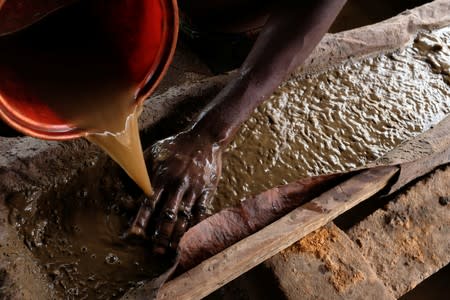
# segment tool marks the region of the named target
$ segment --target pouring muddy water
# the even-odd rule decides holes
[[[138,128],[138,120],[143,102],[152,92],[163,76],[171,60],[176,42],[178,22],[176,1],[142,0],[112,1],[99,0],[91,1],[70,1],[53,0],[26,6],[19,1],[0,1],[0,115],[9,125],[28,135],[49,140],[61,140],[84,137],[101,147],[116,161],[139,186],[148,197],[153,193],[142,152]]]
[[[81,206],[80,207],[76,206],[73,210],[76,217],[73,219],[73,224],[79,225],[77,224],[86,225],[85,227],[81,228],[81,232],[85,234],[90,236],[89,238],[97,240],[98,236],[95,231],[93,232],[92,228],[101,228],[105,227],[103,223],[99,223],[97,227],[92,220],[96,220],[95,216],[99,216],[94,214],[93,216],[84,212],[91,212],[91,210]],[[91,249],[90,245],[86,245],[89,247],[84,247],[86,243],[84,238],[78,237],[78,239],[82,243],[74,243],[75,246],[71,248],[76,250],[80,249],[80,252],[86,253],[86,251],[89,251],[89,255],[94,252],[96,252],[98,258],[97,261],[98,264],[105,264],[105,261],[101,261],[104,256],[107,260],[107,263],[112,263],[116,262],[116,257],[120,257],[120,260],[125,267],[128,271],[130,264],[122,257],[122,253],[118,253],[114,251],[110,253],[119,254],[118,256],[110,255],[106,253],[108,255],[100,255],[104,253],[100,253],[96,250],[99,248]],[[57,197],[52,197],[53,202],[56,203],[56,202],[61,203],[63,200],[64,205],[63,209],[67,211],[67,203],[76,203],[80,202],[78,197],[66,197],[74,192],[68,189],[66,194]],[[53,228],[48,230],[53,230],[54,236],[58,237],[62,237],[69,236],[69,239],[73,237],[69,234],[72,232],[66,232],[57,228],[54,223],[49,223],[49,225],[45,225],[47,223],[39,222],[37,223],[40,227],[42,223],[43,224],[48,228]],[[55,260],[53,256],[49,256],[55,252],[50,252],[50,255],[46,255],[46,249],[41,251],[43,253],[37,254],[35,253],[39,251],[39,249],[34,251],[35,256],[39,259],[42,259],[41,263],[47,267],[49,263],[53,263]],[[99,274],[108,273],[108,277],[106,277],[109,282],[115,280],[116,276],[111,274],[110,270],[102,267],[101,270],[104,272],[95,272],[95,274]],[[87,265],[87,270],[92,270],[92,265],[95,260],[91,257],[87,257],[80,260]],[[77,271],[73,271],[73,273],[68,273],[66,281],[76,284],[79,282],[84,285],[83,278],[78,282],[78,278],[73,279],[71,276]],[[55,278],[58,271],[59,273],[60,268],[50,265],[50,270],[46,271],[53,276],[54,274]],[[91,178],[96,178],[107,177],[104,175],[111,175],[107,173],[98,172],[100,173],[92,175],[98,175]],[[79,258],[77,257],[77,253],[74,254],[67,254],[71,256],[70,262],[72,262]],[[111,195],[112,193],[110,187],[104,189],[106,195]],[[35,231],[33,227],[29,232],[33,234],[40,231]],[[57,263],[60,265],[66,264],[67,260]],[[59,246],[64,250],[69,247],[67,247],[65,243],[63,246]],[[79,188],[84,186],[76,185],[76,190],[83,190]],[[85,271],[81,267],[77,265],[77,269],[82,271],[79,272]],[[52,239],[46,242],[49,244],[54,244]],[[58,281],[54,280],[52,284],[55,283],[55,285],[60,282],[58,277]],[[96,282],[92,284],[93,288],[96,288]],[[47,218],[47,214],[44,214],[43,218]],[[49,211],[52,212],[51,207],[49,205]],[[117,178],[117,176],[111,176],[111,178]],[[99,243],[100,247],[105,245]],[[121,273],[127,273],[123,271],[123,267]],[[90,275],[89,273],[88,276],[84,276],[84,279]],[[112,197],[112,199],[117,199],[116,197]],[[84,175],[91,170],[85,172]],[[65,272],[61,269],[61,273]],[[128,280],[127,276],[123,276]],[[47,236],[48,231],[47,231],[45,236]],[[40,209],[43,207],[41,206],[38,208]],[[82,247],[75,247],[77,246],[84,246]],[[105,215],[101,215],[102,218]],[[70,292],[69,288],[68,290],[69,294]],[[112,201],[106,201],[109,202],[114,202]],[[101,249],[106,248],[105,246]],[[92,185],[92,180],[90,182]],[[82,196],[80,193],[80,198]],[[42,200],[43,202],[46,200]],[[36,241],[39,242],[39,240]]]

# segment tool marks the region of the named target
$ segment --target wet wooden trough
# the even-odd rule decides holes
[[[299,238],[319,227],[307,227],[302,233],[268,255],[260,257],[237,272],[226,273],[214,283],[209,275],[206,282],[199,279],[196,289],[183,285],[183,275],[170,281],[162,290],[160,297],[170,299],[184,288],[190,291],[186,298],[202,297],[261,262],[267,261],[209,297],[222,299],[280,297],[291,299],[324,297],[352,299],[360,296],[390,299],[402,296],[426,278],[449,263],[449,207],[442,204],[450,192],[448,184],[450,171],[444,168],[417,183],[392,201],[376,200],[351,210],[332,223],[296,242]],[[113,176],[122,176],[98,149],[82,141],[59,143],[39,141],[25,137],[5,137],[0,140],[0,216],[1,223],[0,240],[0,297],[22,299],[85,298],[82,285],[64,288],[59,285],[71,276],[82,276],[72,269],[55,269],[36,256],[40,249],[39,242],[48,243],[50,239],[44,217],[38,213],[54,209],[58,218],[78,216],[64,209],[81,210],[87,207],[72,204],[79,198],[70,196],[78,190],[83,177],[106,177],[104,184],[117,194],[105,196],[106,206],[120,198],[124,204],[135,191],[123,177],[117,184],[104,174],[110,170]],[[436,1],[409,11],[397,17],[368,27],[327,35],[308,61],[294,76],[321,71],[348,60],[357,61],[362,58],[392,51],[410,44],[419,31],[432,30],[450,25],[450,4],[446,1]],[[165,83],[144,112],[141,125],[145,145],[175,132],[184,126],[197,107],[205,104],[227,83],[228,75],[212,77],[208,70],[192,52],[180,52],[171,74],[171,82]],[[395,150],[381,162],[385,164],[437,152],[445,146],[448,118],[441,125]],[[128,290],[123,288],[92,284],[91,290],[98,290],[99,294],[88,293],[89,298],[118,298]],[[181,111],[184,115],[175,126],[166,126]],[[192,270],[202,278],[209,273],[200,266]],[[63,246],[61,252],[74,250],[69,245]],[[271,281],[263,286],[257,283]],[[211,271],[222,273],[220,268]],[[128,288],[137,286],[124,284]],[[293,246],[281,251],[292,243]]]

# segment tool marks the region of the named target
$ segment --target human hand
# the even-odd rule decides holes
[[[221,172],[221,163],[222,147],[212,141],[204,135],[189,130],[155,143],[146,154],[150,167],[151,178],[154,188],[154,196],[145,199],[130,230],[133,235],[145,235],[150,219],[156,217],[156,226],[153,233],[154,245],[154,253],[165,254],[168,249],[176,250],[178,243],[182,236],[189,227],[203,219],[207,213],[207,208],[217,187]]]

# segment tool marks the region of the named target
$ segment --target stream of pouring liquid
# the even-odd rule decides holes
[[[143,191],[149,197],[153,195],[153,191],[146,167],[140,140],[138,124],[138,119],[142,109],[138,107],[127,117],[123,132],[113,133],[109,132],[101,133],[95,133],[87,135],[86,139],[102,148],[113,160],[115,160],[136,183]]]
[[[142,109],[137,98],[140,82],[130,76],[127,65],[119,52],[115,51],[112,43],[99,24],[96,15],[90,15],[90,0],[80,2],[54,13],[36,24],[18,32],[0,38],[0,84],[4,90],[0,90],[12,98],[34,99],[36,103],[45,102],[41,107],[50,107],[54,115],[77,128],[83,128],[87,133],[87,139],[99,146],[111,156],[139,186],[148,197],[153,193],[146,167],[141,146],[138,127],[138,118]],[[12,89],[7,90],[2,82],[13,82]],[[16,90],[26,95],[17,97]]]

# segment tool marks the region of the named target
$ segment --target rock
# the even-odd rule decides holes
[[[351,239],[357,243],[362,254],[367,260],[385,285],[390,288],[396,297],[400,297],[412,289],[418,284],[450,262],[450,207],[440,204],[440,199],[447,196],[450,189],[450,168],[436,171],[425,179],[419,182],[387,205],[386,209],[380,209],[350,230],[348,233]]]
[[[283,252],[270,259],[266,263],[271,269],[276,277],[282,290],[288,299],[394,299],[394,297],[378,278],[367,262],[358,250],[356,245],[338,228],[333,223],[310,234]]]

